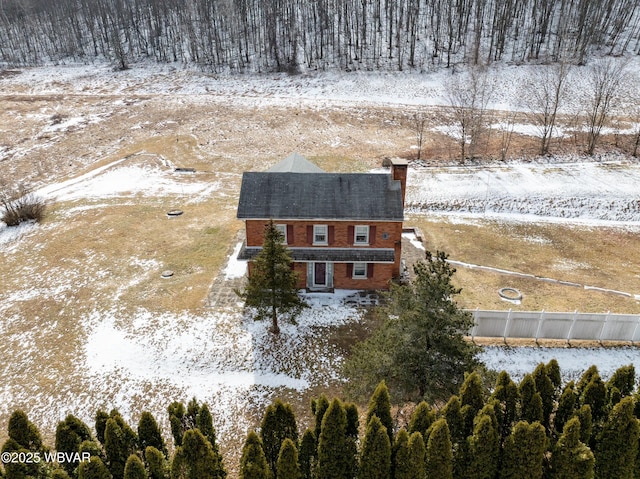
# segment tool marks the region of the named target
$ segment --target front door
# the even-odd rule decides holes
[[[333,288],[333,276],[334,266],[332,262],[309,262],[307,268],[307,287],[311,289],[325,290]]]
[[[318,263],[314,263],[314,286],[326,286],[327,282],[326,275],[326,263],[316,262]]]

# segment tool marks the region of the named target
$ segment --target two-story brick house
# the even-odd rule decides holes
[[[262,249],[264,228],[272,220],[281,231],[294,259],[293,267],[299,274],[299,287],[310,290],[353,289],[388,289],[390,280],[400,276],[402,221],[407,169],[407,161],[392,159],[391,174],[371,173],[327,173],[301,156],[294,153],[266,172],[244,172],[242,182],[237,217],[246,221],[246,241],[239,254],[238,259],[251,260]]]

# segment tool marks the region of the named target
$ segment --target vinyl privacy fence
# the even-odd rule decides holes
[[[542,339],[614,341],[628,341],[635,342],[640,341],[640,315],[618,314],[607,313],[601,314],[596,313],[529,311],[503,311],[481,310],[469,310],[473,315],[475,324],[471,331],[472,338],[479,337],[519,338]]]

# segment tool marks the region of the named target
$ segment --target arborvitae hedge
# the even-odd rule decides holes
[[[371,419],[374,415],[377,416],[382,425],[384,426],[388,434],[390,443],[393,441],[393,420],[391,416],[391,403],[389,391],[384,381],[381,381],[375,390],[371,397],[369,404],[366,422],[368,424]]]
[[[405,479],[446,478],[483,479],[548,479],[629,479],[640,477],[638,441],[640,434],[639,407],[636,401],[640,394],[632,380],[633,366],[623,366],[605,384],[595,368],[590,368],[576,385],[570,382],[561,390],[555,365],[551,362],[522,379],[519,396],[517,386],[505,372],[499,375],[493,393],[488,397],[479,387],[478,377],[469,374],[457,397],[453,395],[444,407],[418,403],[408,418],[405,414],[407,404],[392,417],[386,389],[383,384],[371,401],[364,436],[358,432],[359,410],[355,405],[322,397],[312,402],[312,412],[320,426],[320,437],[316,438],[313,427],[307,429],[299,443],[295,416],[288,405],[276,401],[267,411],[261,432],[267,440],[280,445],[274,471],[270,467],[259,434],[250,433],[243,449],[240,470],[240,479],[369,479],[378,478]],[[215,439],[212,417],[207,405],[200,405],[194,398],[186,407],[176,402],[168,408],[172,431],[185,431],[170,462],[161,450],[148,444],[165,445],[154,416],[142,412],[138,426],[139,438],[117,411],[96,413],[96,437],[104,442],[97,442],[86,424],[73,416],[67,416],[56,428],[56,451],[70,453],[90,453],[91,459],[74,468],[43,462],[38,464],[10,463],[0,467],[0,479],[141,479],[225,479],[226,474],[220,454],[209,438]],[[22,411],[16,411],[9,420],[8,437],[1,451],[13,454],[48,453],[37,428]],[[518,406],[526,412],[527,399],[539,398],[537,410],[542,410],[542,400],[538,388],[553,399],[546,429],[540,422],[517,422]],[[391,428],[400,428],[391,448],[388,431],[374,411],[387,416]],[[592,407],[600,408],[599,416],[592,417]],[[210,432],[205,436],[198,425]]]

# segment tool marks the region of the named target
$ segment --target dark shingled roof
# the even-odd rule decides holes
[[[373,248],[294,248],[289,248],[294,261],[321,261],[344,262],[366,262],[393,263],[395,260],[395,253],[393,249]],[[238,255],[238,259],[243,260],[251,260],[261,251],[262,247],[247,247],[245,243],[242,247]]]
[[[237,217],[241,219],[302,219],[396,221],[403,221],[402,195],[400,182],[392,180],[389,174],[359,173],[310,173],[244,172],[242,182]]]

